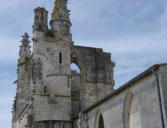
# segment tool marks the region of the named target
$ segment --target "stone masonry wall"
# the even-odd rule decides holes
[[[103,50],[98,48],[85,47],[81,46],[74,46],[73,49],[73,58],[81,69],[81,71],[84,70],[85,72],[85,78],[87,82],[96,83],[108,83],[113,84],[113,72],[114,62],[111,61],[111,55],[112,54],[103,52]]]
[[[167,65],[166,67],[165,65],[161,67],[158,73],[159,77],[160,86],[160,90],[162,94],[161,95],[163,110],[164,113],[163,116],[165,124],[165,127],[167,127]]]
[[[112,92],[114,84],[113,75],[114,62],[111,61],[111,55],[112,54],[103,52],[103,50],[98,48],[85,47],[81,46],[73,46],[72,53],[72,63],[73,63],[77,64],[81,71],[81,95],[80,97],[81,101],[81,108],[82,110],[86,108],[92,104],[96,102],[111,92]]]
[[[83,126],[82,123],[78,123],[81,122],[86,122],[84,124],[88,123],[89,127],[90,128],[98,128],[100,115],[102,115],[104,123],[104,128],[156,128],[161,128],[161,122],[159,105],[158,98],[156,81],[155,77],[152,73],[151,75],[147,76],[146,77],[141,79],[134,83],[130,86],[116,94],[111,97],[104,102],[98,105],[84,114],[87,115],[87,118],[80,118],[73,124],[78,125],[80,125],[80,127],[84,127]],[[166,84],[164,83],[161,85],[166,88]],[[163,71],[167,69],[163,68],[161,71]],[[160,72],[158,73],[161,74]],[[89,119],[87,120],[84,119]]]

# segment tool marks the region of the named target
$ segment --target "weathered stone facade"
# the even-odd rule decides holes
[[[50,23],[51,29],[49,29],[48,24],[48,12],[43,8],[38,7],[33,11],[35,12],[33,28],[33,50],[30,54],[30,49],[28,37],[27,33],[23,37],[22,45],[20,51],[20,57],[18,67],[17,93],[15,102],[13,110],[13,128],[29,127],[30,128],[38,128],[55,127],[68,128],[72,127],[72,118],[76,116],[87,107],[96,102],[106,95],[110,93],[113,89],[114,84],[113,77],[113,72],[114,64],[111,60],[111,56],[110,53],[105,53],[102,49],[85,47],[80,46],[76,46],[72,40],[72,36],[70,30],[71,24],[69,16],[69,11],[66,6],[67,0],[56,0],[55,6]],[[73,63],[77,64],[81,71],[82,72],[78,74],[71,70],[71,64]]]
[[[104,52],[101,48],[97,48],[78,46],[72,41],[72,36],[70,28],[71,24],[69,16],[69,11],[67,8],[67,0],[56,0],[54,9],[50,23],[51,29],[48,26],[48,12],[43,8],[38,7],[33,11],[35,12],[33,28],[33,52],[30,51],[29,38],[27,33],[24,34],[19,54],[20,56],[18,63],[18,70],[17,91],[12,113],[13,115],[12,124],[12,128],[118,128],[161,128],[161,121],[164,120],[166,127],[167,103],[166,95],[167,89],[166,85],[167,69],[166,65],[160,66],[155,66],[156,68],[157,77],[152,73],[153,67],[122,87],[116,90],[113,89],[114,86],[113,71],[115,64],[111,59],[111,54]],[[74,63],[80,68],[80,73],[71,70],[71,64]],[[157,93],[157,84],[160,85],[159,93]],[[159,82],[154,78],[159,78]]]

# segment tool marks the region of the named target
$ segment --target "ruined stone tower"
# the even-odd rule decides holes
[[[31,54],[30,49],[28,37],[29,38],[27,33],[23,36],[22,45],[21,45],[19,62],[18,63],[18,69],[17,92],[13,107],[13,119],[12,124],[13,128],[72,128],[72,119],[78,115],[82,111],[108,94],[113,90],[114,83],[113,76],[113,70],[114,64],[111,60],[111,56],[110,53],[105,53],[102,49],[79,46],[76,46],[72,40],[72,35],[70,30],[71,24],[69,16],[69,11],[70,12],[67,8],[67,0],[56,0],[54,9],[50,23],[51,29],[49,29],[48,24],[48,12],[43,8],[39,7],[34,10],[35,14],[33,28],[33,50]],[[77,74],[75,71],[71,71],[71,64],[74,63],[80,68],[81,72]]]

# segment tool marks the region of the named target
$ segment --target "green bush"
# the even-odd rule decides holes
[[[45,34],[46,37],[54,37],[54,32],[52,30],[48,30]]]

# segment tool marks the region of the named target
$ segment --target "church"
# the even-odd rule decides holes
[[[67,7],[67,0],[56,0],[50,22],[50,28],[48,25],[48,12],[44,7],[39,7],[34,10],[33,37],[32,36],[33,48],[31,52],[31,49],[29,36],[26,32],[22,37],[22,39],[19,53],[18,66],[18,77],[16,82],[17,86],[17,91],[12,110],[12,128],[167,128],[167,63],[159,64],[154,65],[117,89],[114,89],[114,70],[115,64],[112,60],[111,54],[103,51],[103,49],[76,45],[72,38],[71,30],[70,11]],[[71,69],[71,64],[75,64],[79,67],[80,72]]]

